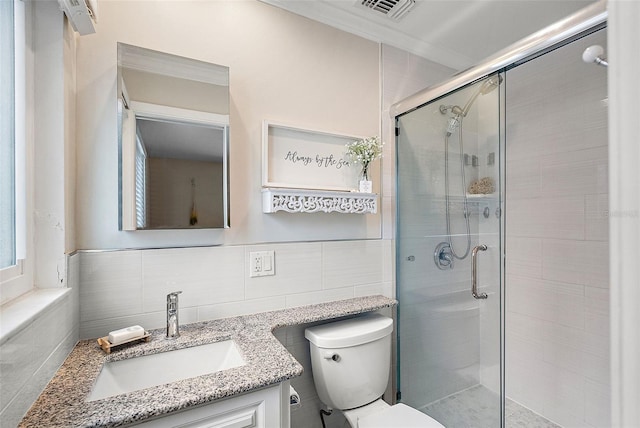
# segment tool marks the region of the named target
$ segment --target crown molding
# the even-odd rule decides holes
[[[463,70],[473,65],[475,60],[448,49],[436,46],[400,31],[395,30],[370,20],[345,11],[336,7],[325,1],[273,0],[259,0],[265,3],[361,37],[398,48],[456,70]]]

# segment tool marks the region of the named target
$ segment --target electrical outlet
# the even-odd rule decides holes
[[[275,266],[274,251],[272,250],[270,251],[250,252],[249,257],[249,277],[270,276],[275,275]]]
[[[250,252],[250,275],[251,277],[258,276],[258,275],[262,270],[262,257],[260,252]]]

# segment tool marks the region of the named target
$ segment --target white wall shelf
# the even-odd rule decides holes
[[[334,212],[352,214],[365,214],[369,213],[373,214],[377,213],[378,194],[368,193],[292,189],[286,188],[266,188],[262,190],[263,213],[274,213],[279,211],[283,211],[293,213],[310,213],[323,212],[327,213]]]

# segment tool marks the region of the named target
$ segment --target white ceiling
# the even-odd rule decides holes
[[[414,8],[398,22],[378,12],[362,7],[359,0],[261,0],[264,2],[371,40],[400,48],[457,70],[462,70],[478,63],[490,55],[594,2],[596,0],[417,0]]]
[[[224,146],[224,131],[221,127],[205,126],[176,122],[142,119],[138,118],[135,124],[140,131],[148,157],[204,161],[213,162],[222,162]]]

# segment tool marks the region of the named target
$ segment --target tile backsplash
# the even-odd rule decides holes
[[[304,243],[288,243],[172,249],[130,250],[107,252],[80,252],[80,338],[92,338],[102,336],[112,330],[136,324],[148,329],[165,327],[166,294],[180,290],[180,324],[266,311],[359,296],[378,294],[393,297],[392,280],[392,240],[360,240]],[[275,276],[249,278],[249,252],[275,250]]]

